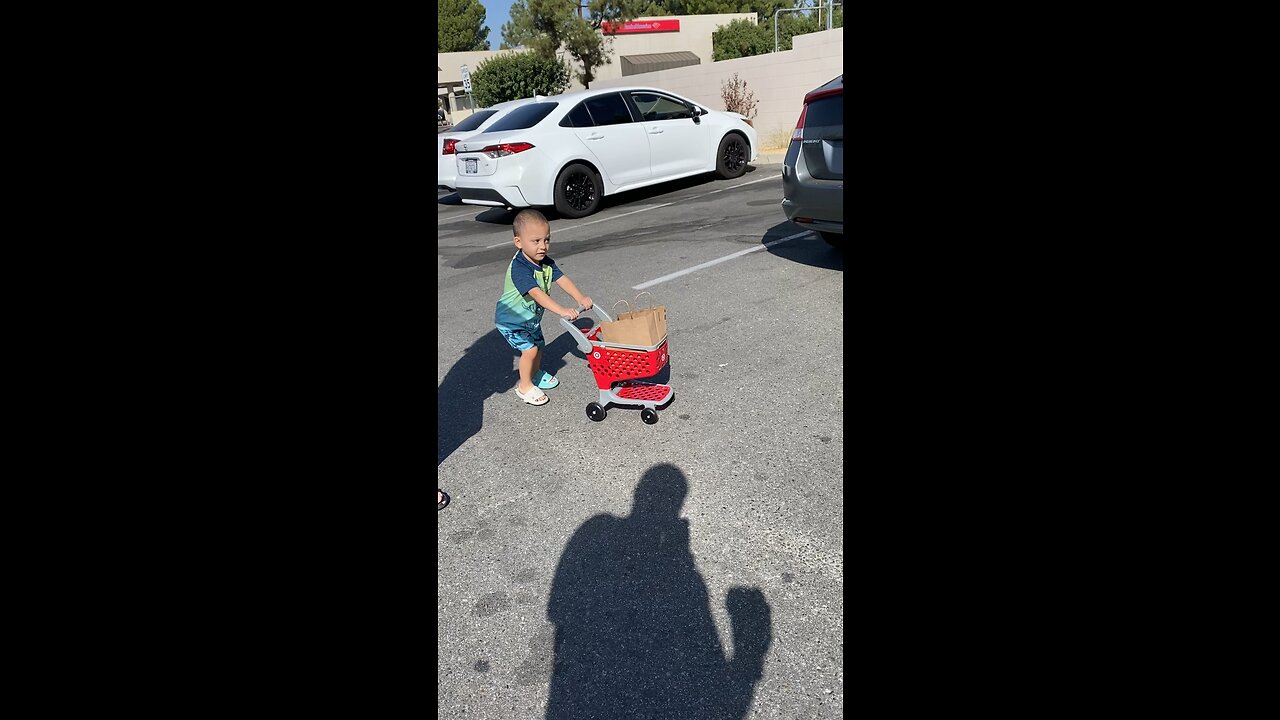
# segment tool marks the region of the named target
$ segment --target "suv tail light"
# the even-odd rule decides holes
[[[458,141],[458,139],[446,138],[443,143],[442,155],[456,154],[456,150],[455,147]]]
[[[523,142],[515,143],[503,143],[486,147],[480,151],[488,155],[492,158],[497,158],[522,152],[531,149],[536,146],[529,143]]]
[[[807,101],[803,107],[795,128],[792,135],[790,142],[797,142],[802,141],[803,130],[808,108],[808,104]]]

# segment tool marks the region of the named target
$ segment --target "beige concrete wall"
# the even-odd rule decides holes
[[[751,12],[709,15],[659,16],[647,18],[638,18],[632,22],[642,22],[646,20],[680,20],[680,31],[670,33],[631,33],[612,36],[611,63],[596,69],[596,81],[620,78],[622,74],[621,56],[684,51],[688,51],[698,55],[704,66],[713,62],[713,50],[712,35],[716,29],[738,19],[747,19],[755,22],[758,14]],[[582,89],[583,85],[572,79],[570,90]]]
[[[805,94],[843,73],[843,28],[793,37],[793,50],[767,54],[592,82],[592,88],[646,85],[668,90],[717,110],[725,109],[720,90],[725,80],[737,73],[758,102],[754,124],[765,147],[784,132],[788,140],[801,111]]]
[[[647,33],[629,33],[613,36],[612,43],[611,62],[596,69],[598,81],[623,77],[620,56],[683,51],[689,51],[699,56],[705,66],[713,61],[712,35],[716,29],[738,19],[757,20],[757,13],[750,12],[706,15],[662,16],[638,18],[632,22],[642,22],[646,20],[680,20],[679,32]],[[505,51],[473,51],[438,54],[438,85],[456,85],[461,83],[460,65],[465,64],[473,72],[480,62]],[[568,90],[583,89],[581,83],[571,78]],[[524,47],[512,51],[526,51]]]
[[[615,87],[626,85],[648,85],[671,91],[718,110],[725,109],[719,90],[724,81],[736,72],[758,102],[757,115],[753,120],[763,145],[767,147],[784,132],[787,138],[796,124],[805,93],[843,73],[843,28],[792,37],[793,50],[712,63],[712,33],[719,27],[740,18],[755,20],[756,13],[644,18],[640,19],[680,19],[682,28],[677,33],[646,33],[614,36],[612,62],[597,69],[598,77],[592,84],[592,88]],[[692,51],[703,60],[703,64],[622,77],[620,56],[679,51]],[[461,52],[438,54],[438,83],[459,90],[462,63],[474,71],[481,61],[503,52],[522,52],[522,50]],[[456,123],[471,114],[471,110],[461,110],[450,104],[450,119]],[[581,89],[583,85],[572,79],[568,90]]]

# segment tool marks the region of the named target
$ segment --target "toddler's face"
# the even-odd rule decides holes
[[[514,237],[515,245],[523,252],[526,257],[535,262],[539,262],[546,257],[550,240],[550,230],[548,224],[544,223],[530,223],[524,226],[522,233]]]

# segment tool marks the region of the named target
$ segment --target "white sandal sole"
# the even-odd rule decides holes
[[[545,393],[541,393],[540,389],[535,386],[528,395],[521,393],[517,388],[515,392],[520,399],[527,404],[538,406],[544,405],[549,402],[549,398]],[[534,397],[534,391],[540,392],[540,397]]]

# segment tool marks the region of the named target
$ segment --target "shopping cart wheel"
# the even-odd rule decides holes
[[[604,420],[607,414],[604,408],[597,403],[593,402],[586,406],[586,414],[592,421],[599,422]]]
[[[641,411],[641,417],[644,422],[651,425],[658,423],[658,415],[653,409],[646,408]]]

